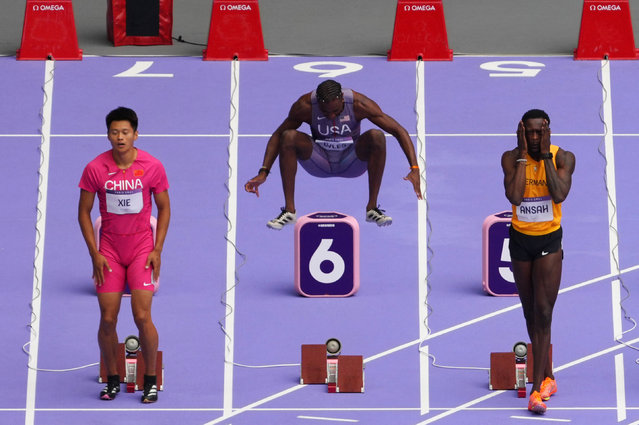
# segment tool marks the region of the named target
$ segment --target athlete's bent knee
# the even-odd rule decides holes
[[[371,144],[373,147],[380,148],[385,148],[386,144],[386,139],[385,134],[380,130],[376,129],[372,129],[368,131],[369,136],[371,140]]]
[[[286,150],[295,149],[296,145],[297,130],[291,130],[289,129],[282,132],[279,143],[280,150]]]

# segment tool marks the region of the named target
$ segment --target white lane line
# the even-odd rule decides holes
[[[498,391],[494,391],[483,396],[467,402],[454,408],[421,422],[417,425],[426,425],[444,418],[481,402],[492,398],[505,392],[507,390],[500,390]]]
[[[570,419],[550,418],[543,417],[523,416],[511,416],[512,419],[531,420],[543,421],[562,422],[571,422],[571,420]]]
[[[615,364],[616,386],[617,415],[617,421],[621,422],[627,419],[626,407],[625,382],[624,372],[623,353],[619,353],[614,357]]]
[[[300,419],[319,420],[327,421],[346,422],[350,422],[354,423],[355,422],[359,422],[359,420],[349,419],[332,418],[324,417],[306,416],[301,415],[296,417]]]
[[[425,136],[428,137],[512,137],[516,137],[516,133],[430,133]],[[591,137],[595,136],[600,137],[604,135],[601,133],[556,133],[552,132],[552,137],[580,137],[578,136]]]
[[[618,250],[619,244],[617,216],[617,206],[615,172],[615,164],[613,130],[610,73],[610,62],[602,59],[601,64],[602,107],[604,130],[605,162],[605,181],[606,185],[609,226],[610,271],[614,275],[618,275],[620,271]],[[619,279],[614,279],[611,285],[611,298],[613,303],[612,314],[613,331],[614,339],[618,341],[623,337],[621,303],[621,283]],[[625,420],[626,415],[625,408],[625,382],[623,374],[619,375],[617,358],[615,359],[616,373],[617,407],[618,420]],[[620,366],[623,373],[623,362]]]
[[[226,276],[225,308],[226,314],[224,321],[225,348],[223,412],[225,416],[232,413],[233,397],[233,373],[234,351],[234,331],[236,259],[237,197],[238,144],[239,114],[239,60],[231,61],[231,99],[229,128],[230,126],[230,135],[228,149],[228,157],[229,167],[227,208],[226,212],[228,221],[227,232],[226,259],[227,257]]]
[[[279,407],[277,408],[253,408],[246,410],[253,412],[361,412],[420,412],[420,407],[402,408],[386,407],[384,408],[338,407],[320,408],[298,407]],[[119,408],[36,408],[35,412],[137,412],[148,411],[148,408]],[[556,411],[617,411],[617,406],[577,406],[573,407],[553,407],[549,410]],[[223,408],[192,408],[186,407],[164,408],[154,408],[153,411],[170,412],[222,412]],[[484,412],[495,412],[522,411],[523,407],[468,407],[463,411]],[[26,408],[0,408],[0,412],[25,412]],[[453,407],[431,407],[431,411],[448,411]],[[628,411],[639,411],[639,407],[626,406]],[[636,422],[628,425],[639,425],[639,421]]]
[[[621,283],[619,279],[614,279],[611,283],[611,290],[612,312],[613,331],[613,335],[615,340],[620,340],[623,336],[622,322],[621,320],[622,316],[621,305]]]
[[[488,137],[515,137],[514,133],[430,133],[423,136],[428,138],[437,137],[466,137],[471,138],[475,137],[479,138]],[[141,136],[152,138],[173,138],[177,137],[192,138],[226,138],[230,135],[221,133],[209,134],[146,134],[140,133]],[[603,137],[604,133],[553,133],[553,137]],[[51,138],[81,138],[88,137],[103,138],[105,134],[52,134]],[[40,134],[0,134],[0,138],[7,137],[40,137]],[[272,134],[239,134],[238,137],[247,138],[268,138]],[[618,133],[612,135],[616,137],[639,137],[639,133],[635,134],[631,133]],[[418,133],[408,133],[412,137],[417,137]],[[389,133],[385,137],[392,137]]]
[[[224,415],[214,420],[208,422],[203,425],[212,425],[228,420],[228,419],[237,415],[243,413],[256,407],[296,391],[302,388],[306,387],[306,385],[297,385],[284,390],[267,397],[250,404],[242,408],[234,410],[233,412]]]
[[[31,316],[27,383],[25,425],[32,425],[35,421],[35,407],[39,342],[39,334],[41,307],[43,266],[46,226],[48,181],[50,150],[50,143],[53,85],[55,65],[55,61],[49,60],[45,62],[45,74],[44,74],[41,135],[39,178],[36,225],[36,238],[35,242],[33,286],[31,306]]]
[[[612,274],[619,273],[618,252],[618,245],[619,243],[617,229],[617,206],[615,172],[615,164],[612,113],[610,74],[610,65],[609,61],[605,60],[601,62],[602,107],[604,126],[604,135],[605,158],[606,162],[605,166],[606,186],[608,197],[609,240],[610,254],[610,269]]]
[[[417,118],[417,150],[419,154],[417,158],[421,176],[420,183],[424,200],[418,201],[417,225],[418,231],[418,248],[417,252],[418,272],[418,294],[419,340],[424,341],[429,335],[428,318],[428,258],[427,235],[427,198],[426,161],[426,147],[424,142],[426,133],[425,124],[425,79],[423,61],[419,60],[416,63],[416,101],[415,110]],[[420,402],[421,415],[429,413],[429,367],[428,346],[421,346],[419,354]]]

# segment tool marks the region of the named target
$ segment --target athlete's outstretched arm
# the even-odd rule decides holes
[[[409,173],[404,179],[411,182],[418,199],[422,199],[422,195],[420,185],[420,171],[417,167],[417,161],[414,146],[406,129],[397,122],[394,118],[383,112],[377,103],[360,93],[354,92],[354,108],[357,119],[367,119],[380,128],[394,137],[398,142],[408,161],[410,169]]]
[[[284,131],[298,129],[304,121],[310,124],[311,116],[310,92],[300,97],[291,107],[288,115],[268,140],[262,164],[263,169],[261,168],[257,175],[248,181],[245,185],[245,190],[250,193],[255,193],[259,198],[259,186],[266,181],[267,176],[279,153],[280,136]]]

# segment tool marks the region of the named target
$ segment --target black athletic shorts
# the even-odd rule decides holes
[[[563,232],[561,227],[557,230],[545,235],[533,236],[521,233],[510,226],[509,231],[510,238],[509,243],[509,247],[511,259],[522,261],[532,261],[539,258],[562,249],[562,234]],[[563,251],[562,258],[563,260]]]

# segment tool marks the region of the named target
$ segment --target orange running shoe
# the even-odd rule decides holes
[[[528,410],[535,413],[540,414],[545,413],[547,408],[541,399],[540,392],[534,391],[531,395],[529,399]]]
[[[542,400],[545,401],[549,400],[552,395],[557,392],[557,387],[556,380],[549,378],[551,377],[546,377],[544,381],[542,382],[540,390],[540,395]]]

